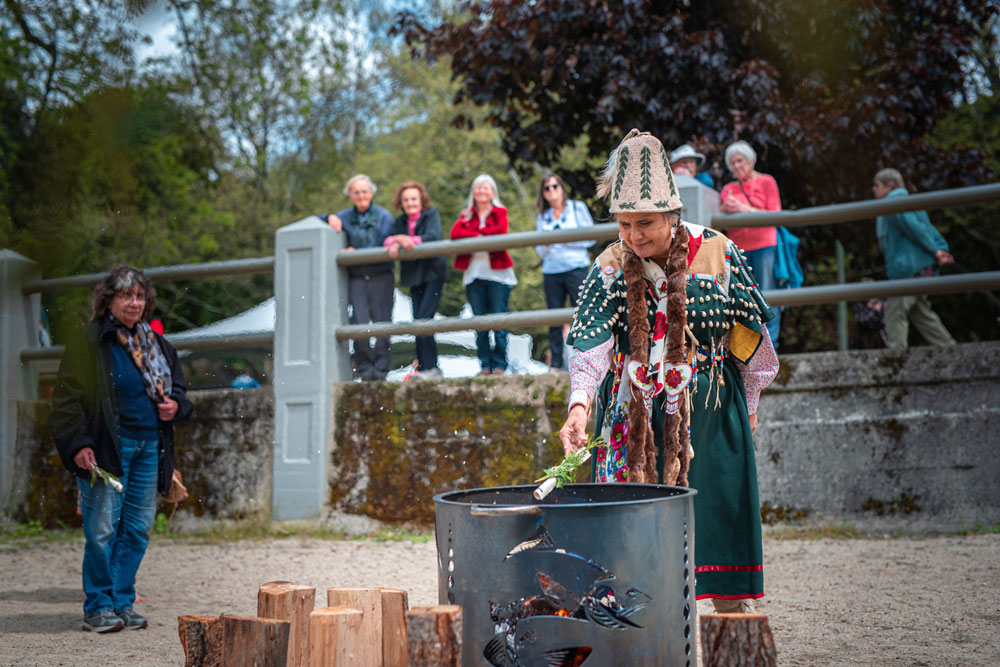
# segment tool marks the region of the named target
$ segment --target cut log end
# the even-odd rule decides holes
[[[758,614],[733,614],[727,613],[704,615],[700,617],[700,639],[702,650],[702,667],[719,667],[735,665],[750,667],[777,667],[777,651],[767,616]]]

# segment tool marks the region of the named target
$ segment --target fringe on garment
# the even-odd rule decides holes
[[[679,226],[676,232],[669,252],[666,266],[667,282],[667,301],[666,314],[667,324],[665,358],[667,364],[685,364],[685,331],[687,310],[686,306],[687,296],[686,286],[687,278],[689,235],[684,226]],[[685,417],[686,411],[682,407],[675,413],[665,415],[663,436],[664,448],[663,484],[687,486],[686,476],[681,482],[682,472],[686,473],[688,453],[684,442],[688,421]],[[686,403],[682,396],[681,403]]]
[[[649,414],[641,391],[635,385],[630,383],[631,396],[628,406],[628,419],[629,427],[626,460],[629,481],[640,483],[656,483],[655,464],[655,447]],[[629,339],[629,351],[632,360],[646,366],[649,361],[650,337],[650,327],[645,293],[646,289],[643,273],[642,260],[632,250],[625,246],[623,269],[626,285],[626,305],[628,313]],[[652,464],[653,475],[650,479],[647,475],[648,467],[647,456],[650,446],[654,453]]]

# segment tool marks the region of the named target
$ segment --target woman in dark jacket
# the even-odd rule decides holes
[[[114,267],[95,288],[92,320],[67,344],[53,395],[49,427],[65,467],[77,477],[86,543],[83,562],[84,630],[103,632],[147,627],[147,620],[133,609],[135,577],[147,547],[155,515],[157,492],[168,493],[173,473],[173,421],[189,417],[193,407],[186,397],[186,384],[174,347],[149,327],[148,320],[155,307],[155,293],[148,278],[137,268],[122,265]],[[90,481],[96,467],[120,479],[119,489],[98,477],[95,484]]]
[[[425,187],[419,182],[407,180],[398,188],[391,203],[395,209],[402,210],[402,214],[395,219],[385,243],[391,257],[397,258],[421,243],[442,240],[442,228],[439,213],[433,208]],[[447,273],[447,263],[444,257],[433,257],[425,259],[401,262],[400,281],[402,285],[409,288],[414,320],[432,319],[438,307]],[[441,378],[436,342],[433,335],[416,337],[417,370],[421,379]]]

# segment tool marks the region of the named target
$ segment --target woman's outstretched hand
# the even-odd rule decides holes
[[[570,410],[566,421],[559,432],[560,439],[563,445],[565,454],[568,454],[587,444],[586,425],[589,417],[587,408],[580,404],[575,404]]]

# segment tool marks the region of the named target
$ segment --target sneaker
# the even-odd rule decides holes
[[[143,616],[134,611],[134,609],[127,609],[118,613],[118,615],[124,624],[124,629],[130,630],[145,629],[148,625],[148,620]]]
[[[436,367],[421,371],[419,371],[416,376],[423,380],[440,379],[443,377],[442,371]]]
[[[110,609],[105,609],[91,615],[85,615],[84,618],[83,630],[100,633],[115,632],[123,629],[124,625],[122,618],[117,615]]]

